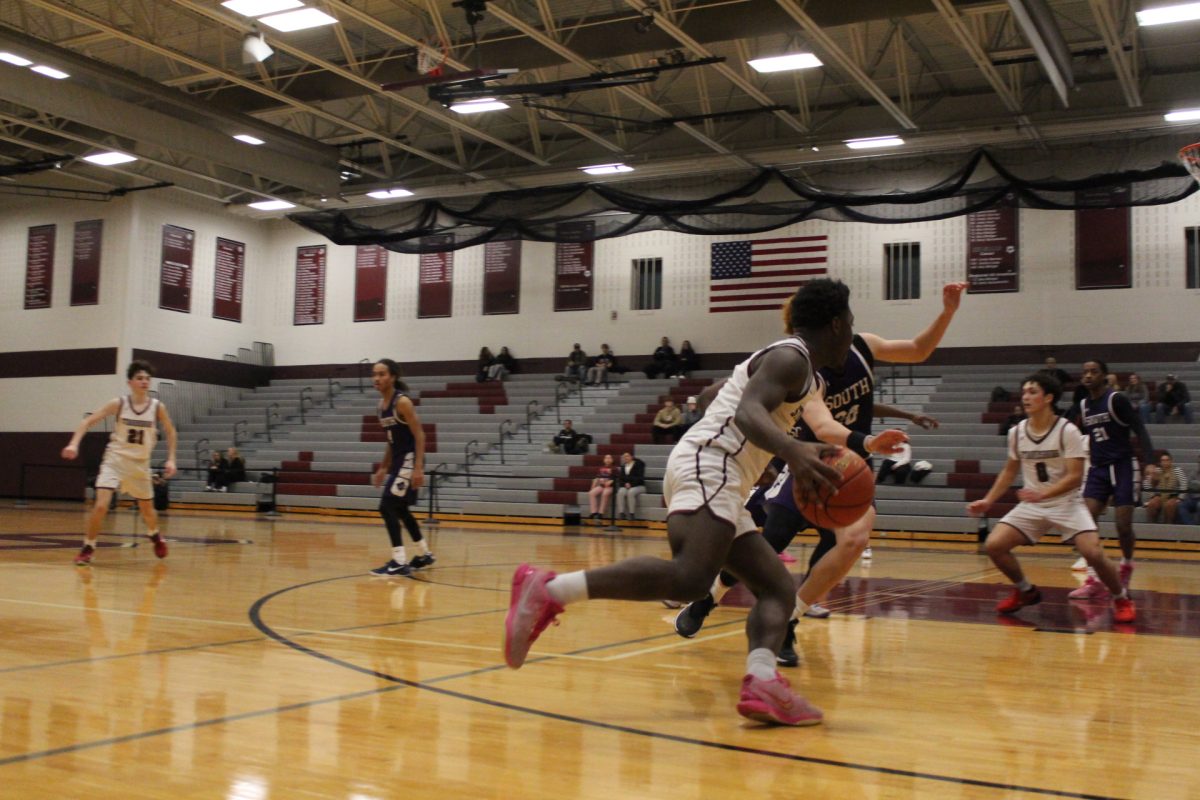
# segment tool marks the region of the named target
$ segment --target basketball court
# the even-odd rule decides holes
[[[798,632],[803,664],[788,677],[827,714],[825,725],[801,729],[758,726],[733,711],[743,663],[746,595],[732,594],[693,641],[672,632],[672,612],[655,603],[593,602],[574,606],[535,644],[524,670],[505,668],[500,640],[512,568],[527,559],[565,571],[667,550],[660,531],[616,538],[588,527],[444,525],[432,534],[438,563],[411,579],[377,579],[363,574],[383,556],[383,532],[375,520],[293,515],[275,522],[231,514],[172,512],[163,527],[173,549],[165,561],[155,559],[129,509],[111,515],[92,569],[70,566],[84,520],[79,505],[45,503],[0,511],[0,626],[8,643],[0,659],[5,689],[0,719],[0,781],[13,796],[166,797],[700,797],[749,795],[847,797],[1182,797],[1200,782],[1194,756],[1200,711],[1195,704],[1200,551],[1145,548],[1134,580],[1139,622],[1114,629],[1108,604],[1067,603],[1064,593],[1076,584],[1065,549],[1044,545],[1023,558],[1047,600],[1011,618],[997,618],[993,603],[1008,587],[971,544],[876,537],[873,562],[859,564],[831,599],[832,619],[803,621]],[[791,549],[803,567],[812,539]]]

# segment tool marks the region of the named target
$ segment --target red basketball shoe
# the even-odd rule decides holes
[[[1024,607],[1034,605],[1041,602],[1042,597],[1037,587],[1032,587],[1028,590],[1023,592],[1018,589],[1014,589],[1010,596],[999,602],[996,607],[996,611],[1002,614],[1009,614],[1014,613]]]
[[[76,557],[74,561],[75,565],[80,566],[90,566],[94,552],[94,547],[90,545],[85,544]]]
[[[154,554],[160,559],[166,558],[168,554],[168,546],[160,532],[151,537],[153,544]]]
[[[807,726],[819,724],[823,719],[823,713],[805,699],[793,693],[786,679],[776,672],[773,680],[766,681],[749,674],[745,675],[737,708],[739,714],[753,720],[770,724],[780,724],[796,726]]]
[[[527,564],[518,567],[513,576],[509,610],[505,622],[505,657],[509,668],[518,669],[523,665],[531,645],[552,622],[556,624],[556,616],[565,609],[549,595],[546,584],[557,575],[554,571],[540,569]]]
[[[1133,600],[1127,597],[1122,598],[1114,598],[1113,605],[1113,621],[1116,623],[1130,623],[1134,622],[1136,615]]]

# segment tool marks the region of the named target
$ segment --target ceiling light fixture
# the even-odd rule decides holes
[[[337,19],[314,8],[303,8],[301,9],[259,18],[260,22],[282,32],[289,32],[338,23]]]
[[[603,164],[578,168],[587,174],[594,175],[602,175],[631,172],[635,169],[622,163],[611,163],[609,164]]]
[[[138,160],[136,156],[117,151],[109,151],[85,156],[83,160],[102,166],[111,166],[119,164],[127,163]]]
[[[1200,20],[1200,2],[1173,5],[1148,8],[1135,12],[1139,26],[1150,26]]]
[[[895,147],[905,144],[904,140],[898,136],[888,136],[884,136],[845,140],[844,143],[849,149],[871,149]]]
[[[818,57],[811,53],[797,53],[749,60],[747,64],[760,73],[769,73],[821,67],[823,64]]]
[[[265,201],[260,201],[248,204],[249,207],[262,211],[270,211],[283,210],[295,207],[295,204],[281,200],[269,200]]]
[[[394,188],[392,189],[370,191],[366,196],[377,199],[389,199],[413,196],[413,192],[402,188]]]
[[[52,78],[62,80],[71,76],[67,73],[62,71],[45,65],[38,65],[31,67],[32,70],[41,74]]]
[[[247,64],[252,64],[264,62],[274,54],[273,50],[267,43],[264,36],[256,30],[245,35],[242,44],[242,63]]]
[[[16,66],[23,67],[29,66],[34,63],[30,60],[9,52],[0,52],[0,60]]]
[[[265,144],[265,141],[249,134],[235,134],[232,138],[245,143],[256,146]]]
[[[478,98],[478,99],[451,104],[449,110],[462,114],[467,114],[478,113],[509,108],[508,104],[492,98]]]
[[[303,7],[303,3],[299,0],[227,0],[220,5],[236,13],[250,17],[255,17]]]
[[[1200,108],[1196,109],[1183,109],[1170,112],[1164,115],[1164,119],[1169,122],[1174,122],[1193,121],[1200,120]]]

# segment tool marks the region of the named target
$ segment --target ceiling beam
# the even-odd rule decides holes
[[[1138,84],[1136,63],[1125,49],[1113,4],[1110,0],[1089,0],[1089,4],[1098,26],[1103,41],[1113,65],[1127,104],[1131,109],[1143,105]]]
[[[932,2],[963,48],[969,55],[1001,100],[1007,110],[1015,114],[1022,114],[1022,107],[1019,99],[1006,83],[981,44],[968,28],[964,20],[950,0],[932,0]]]

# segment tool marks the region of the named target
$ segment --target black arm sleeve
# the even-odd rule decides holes
[[[1113,410],[1115,415],[1119,421],[1129,426],[1136,436],[1143,453],[1143,460],[1152,460],[1154,451],[1151,438],[1138,412],[1126,396],[1120,393],[1116,393],[1112,396]]]

